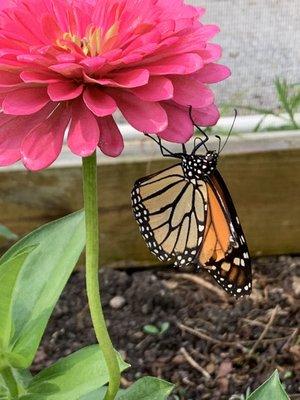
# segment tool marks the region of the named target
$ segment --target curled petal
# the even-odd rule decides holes
[[[113,98],[104,92],[100,89],[96,87],[90,87],[85,90],[83,95],[83,99],[87,107],[97,116],[102,117],[113,114],[116,111],[117,107],[116,103]]]
[[[113,118],[113,117],[109,116],[104,118],[99,118],[98,121],[100,133],[99,147],[103,153],[111,157],[115,157],[119,156],[122,152],[124,148],[124,143],[123,138],[120,132],[118,127]]]
[[[116,73],[110,76],[110,78],[100,79],[98,81],[101,85],[105,85],[115,87],[133,88],[142,86],[148,83],[149,79],[149,72],[145,69],[138,69],[136,70]]]
[[[6,95],[2,104],[3,111],[8,114],[15,115],[28,115],[33,114],[39,111],[50,101],[49,97],[47,93],[47,89],[42,87],[41,88],[37,87],[38,88],[24,88],[20,89],[10,92]]]
[[[62,113],[61,109],[57,109],[44,121],[31,130],[25,137],[21,145],[22,160],[24,164],[29,170],[36,171],[46,168],[52,164],[57,158],[61,152],[63,141],[65,131],[70,120],[70,113],[68,109],[65,109]]]
[[[0,87],[11,87],[19,84],[23,82],[22,81],[20,78],[18,73],[14,72],[5,71],[1,71],[0,74]]]
[[[214,126],[218,121],[220,117],[220,114],[218,109],[215,104],[211,104],[210,106],[192,110],[192,115],[193,119],[198,125],[206,127],[207,126]]]
[[[231,75],[231,72],[229,68],[223,65],[211,63],[204,66],[201,70],[194,74],[195,78],[201,82],[209,84],[216,83],[226,79]]]
[[[203,66],[203,62],[201,57],[197,54],[189,53],[191,54],[184,54],[166,58],[158,61],[154,64],[150,65],[147,65],[147,69],[148,69],[151,75],[164,75],[168,74],[181,75],[190,74],[195,72],[199,70]]]
[[[192,136],[194,132],[194,127],[190,117],[188,108],[184,109],[185,108],[180,108],[173,104],[167,104],[167,103],[163,106],[168,116],[168,127],[163,131],[157,134],[158,136],[170,142],[183,143],[187,142]]]
[[[72,105],[72,119],[69,131],[68,138],[68,145],[71,151],[78,156],[85,157],[90,156],[94,152],[97,147],[99,140],[100,134],[98,124],[95,117],[92,112],[88,109],[81,99],[79,99],[74,101]]]
[[[148,84],[138,88],[132,89],[132,93],[143,100],[155,102],[156,101],[168,100],[172,98],[174,90],[171,80],[164,77],[156,76],[158,77],[151,77]]]
[[[138,98],[130,93],[120,93],[114,92],[114,97],[117,103],[119,108],[127,121],[136,129],[143,132],[154,133],[160,132],[166,128],[168,124],[168,120],[167,115],[165,111],[159,103],[142,101]]]
[[[197,108],[205,107],[213,103],[214,99],[214,96],[211,90],[193,76],[188,76],[184,77],[173,77],[172,81],[174,88],[174,93],[173,100],[179,104],[185,106],[191,106]]]
[[[54,83],[59,81],[58,76],[50,71],[51,72],[44,73],[46,72],[25,71],[24,71],[20,74],[20,78],[26,83]]]
[[[47,91],[49,96],[52,101],[63,101],[75,99],[81,95],[83,91],[83,85],[79,85],[75,82],[69,81],[65,80],[67,81],[63,81],[49,84],[48,87]]]

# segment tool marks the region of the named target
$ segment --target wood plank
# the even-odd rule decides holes
[[[229,187],[235,202],[253,255],[268,255],[300,252],[300,200],[300,150],[269,151],[264,153],[226,154],[221,158],[220,169]],[[18,234],[22,235],[43,224],[82,208],[81,177],[80,164],[70,166],[53,168],[37,173],[31,173],[22,169],[15,170],[5,169],[0,174],[0,221]],[[140,236],[131,212],[130,193],[134,181],[142,176],[168,166],[171,162],[166,159],[153,159],[149,158],[124,159],[111,164],[103,163],[99,164],[99,200],[101,235],[101,263],[128,266],[136,265],[155,264],[156,260],[149,252]]]

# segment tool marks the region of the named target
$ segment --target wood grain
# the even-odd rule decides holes
[[[300,179],[300,150],[271,151],[260,153],[226,154],[220,159],[220,170],[226,181],[234,199],[253,256],[292,253],[300,253]],[[156,264],[156,260],[149,252],[141,238],[131,212],[130,192],[135,180],[150,173],[171,165],[168,159],[146,157],[134,160],[129,157],[111,164],[99,163],[99,199],[101,238],[101,260],[103,264],[128,266],[149,265]],[[15,232],[22,235],[45,223],[82,208],[81,175],[80,163],[69,166],[49,169],[38,173],[31,173],[21,169],[13,170],[8,169],[0,171],[0,222],[7,226]]]

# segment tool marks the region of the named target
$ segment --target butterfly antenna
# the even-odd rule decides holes
[[[219,155],[221,153],[227,144],[228,141],[230,137],[232,132],[237,118],[238,112],[235,108],[234,110],[234,114],[235,113],[233,121],[230,129],[226,139],[222,147],[219,151]]]
[[[219,141],[218,148],[218,154],[220,154],[221,148],[221,137],[219,135],[215,135],[215,136],[218,140]]]
[[[160,149],[161,152],[163,156],[166,156],[166,154],[164,154],[163,150],[167,152],[169,156],[175,157],[174,153],[173,153],[165,147],[163,146],[160,138],[157,138],[157,139],[151,135],[150,135],[146,133],[143,134],[148,137],[154,141],[155,143],[159,145]]]
[[[205,143],[209,140],[209,138],[205,131],[196,124],[193,118],[192,113],[192,106],[190,106],[189,109],[189,115],[192,122],[195,127],[204,135],[204,139],[199,138],[201,141],[194,149],[192,153],[193,154],[203,145],[208,152],[208,149]],[[195,141],[194,144],[195,146]]]

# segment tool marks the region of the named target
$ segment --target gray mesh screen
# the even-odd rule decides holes
[[[202,20],[207,23],[215,23],[220,26],[221,32],[214,40],[223,46],[223,57],[222,62],[230,67],[233,75],[231,79],[218,86],[216,90],[218,103],[228,102],[245,105],[273,107],[277,106],[276,94],[273,83],[275,77],[285,78],[291,83],[300,82],[300,0],[190,0],[189,3],[206,8],[206,13]]]

